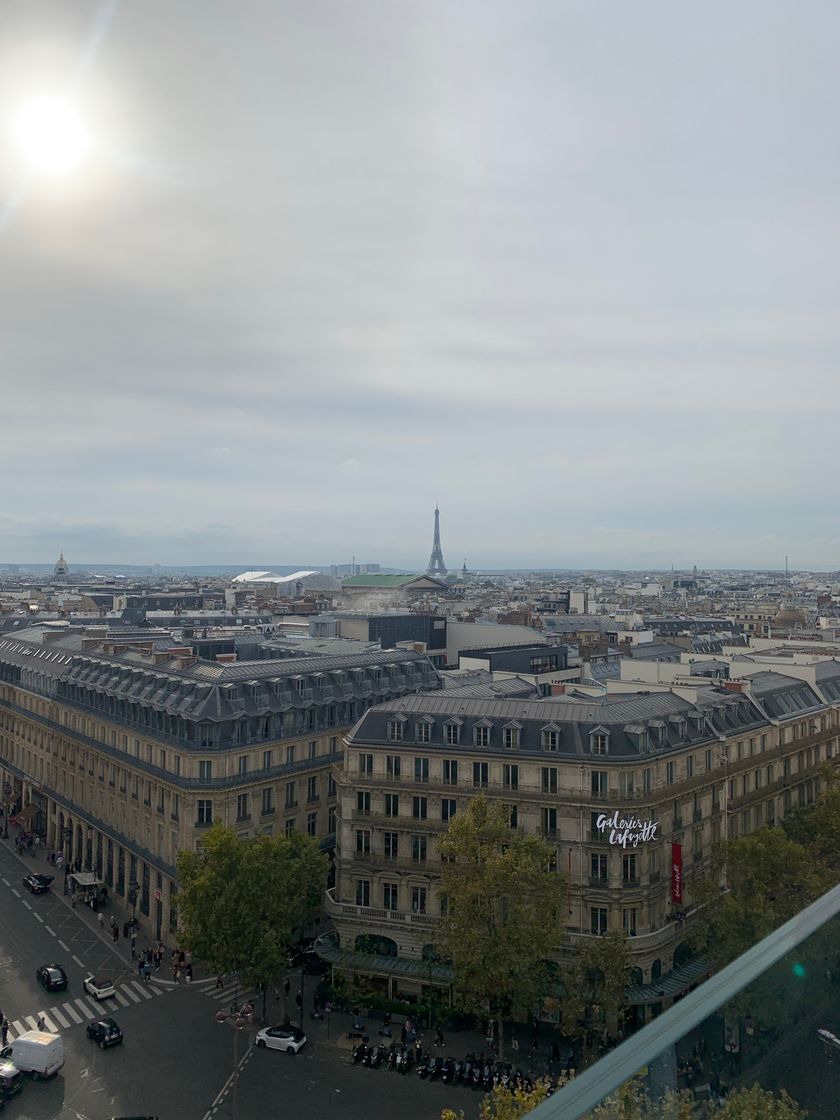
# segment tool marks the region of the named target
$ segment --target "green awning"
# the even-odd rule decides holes
[[[341,949],[334,939],[325,938],[313,947],[317,955],[332,965],[343,970],[391,976],[402,976],[443,986],[450,984],[454,977],[452,967],[440,963],[374,954],[361,953]]]

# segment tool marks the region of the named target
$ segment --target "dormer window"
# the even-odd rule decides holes
[[[388,738],[392,741],[402,741],[404,732],[404,722],[395,718],[394,720],[388,721]]]
[[[503,728],[503,746],[507,749],[518,749],[520,744],[520,728],[514,725],[510,725]]]
[[[558,729],[552,727],[542,728],[541,735],[541,745],[543,750],[549,752],[557,752],[559,745],[560,733]]]
[[[608,747],[609,737],[608,732],[599,730],[600,731],[593,731],[590,736],[590,748],[591,754],[599,756],[604,756],[608,754]]]
[[[444,726],[445,743],[450,746],[459,744],[460,738],[460,724],[453,722],[447,722]]]
[[[421,721],[416,724],[415,733],[416,731],[416,739],[418,743],[430,743],[430,738],[431,724],[427,721]]]
[[[485,747],[489,746],[490,736],[490,727],[486,724],[477,724],[473,730],[473,742],[476,747]]]

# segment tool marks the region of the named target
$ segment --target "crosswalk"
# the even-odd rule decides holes
[[[117,985],[114,997],[103,1000],[96,1000],[89,996],[68,1000],[60,1005],[11,1021],[8,1036],[11,1041],[27,1031],[38,1029],[38,1020],[42,1020],[48,1031],[56,1033],[64,1029],[100,1018],[105,1013],[112,1014],[120,1010],[164,994],[165,990],[152,984],[130,981]]]
[[[239,1007],[248,1000],[253,1003],[256,997],[253,992],[243,986],[241,982],[237,982],[235,978],[224,981],[222,988],[215,988],[212,982],[201,982],[205,994],[221,1003],[231,1004],[235,1001]]]

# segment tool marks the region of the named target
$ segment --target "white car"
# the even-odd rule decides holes
[[[86,992],[98,1000],[103,1000],[115,997],[115,987],[113,983],[106,979],[97,979],[91,973],[83,979],[83,986]]]
[[[260,1048],[268,1048],[280,1050],[292,1054],[296,1054],[305,1045],[307,1040],[303,1031],[293,1026],[276,1026],[262,1029],[256,1036],[256,1046]]]

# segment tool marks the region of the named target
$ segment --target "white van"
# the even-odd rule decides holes
[[[63,1040],[60,1035],[38,1030],[30,1030],[20,1035],[2,1053],[2,1057],[11,1059],[13,1065],[23,1072],[30,1073],[35,1080],[54,1076],[63,1067],[65,1059]]]

